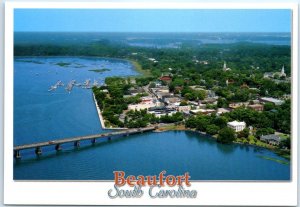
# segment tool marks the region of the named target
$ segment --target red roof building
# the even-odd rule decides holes
[[[159,80],[167,82],[171,82],[172,80],[173,79],[169,76],[161,76],[159,79]]]

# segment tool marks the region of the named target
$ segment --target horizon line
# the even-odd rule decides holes
[[[291,33],[291,31],[240,31],[242,32],[234,31],[211,31],[213,32],[205,31],[194,31],[190,32],[172,31],[167,32],[153,31],[15,31],[13,32],[31,33]]]

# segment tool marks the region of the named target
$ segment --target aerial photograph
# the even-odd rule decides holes
[[[292,54],[291,45],[291,10],[287,9],[14,9],[14,67],[5,70],[13,70],[13,123],[13,180],[82,180],[105,181],[114,179],[113,171],[122,171],[131,175],[154,175],[164,171],[173,175],[181,175],[188,171],[192,181],[291,181],[291,173],[291,123]]]

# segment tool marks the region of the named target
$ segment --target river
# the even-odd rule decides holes
[[[70,144],[63,145],[63,151],[56,153],[52,147],[43,148],[43,155],[36,158],[32,150],[22,152],[22,159],[14,162],[14,180],[113,180],[113,170],[123,170],[127,174],[140,175],[153,175],[165,170],[169,174],[180,175],[190,171],[191,180],[290,180],[290,165],[277,162],[266,158],[284,160],[271,151],[250,146],[238,145],[223,145],[218,143],[212,138],[194,132],[176,131],[137,134],[129,137],[117,138],[110,141],[102,140],[93,146],[88,142],[81,143],[81,149],[76,149]],[[59,80],[66,84],[73,79],[81,83],[87,79],[96,80],[102,83],[107,76],[130,76],[138,74],[129,62],[116,59],[76,57],[39,57],[33,58],[19,57],[14,60],[14,145],[45,141],[62,138],[105,132],[101,127],[93,99],[91,90],[76,87],[69,93],[65,90],[65,86],[50,92],[47,90]],[[109,70],[99,73],[90,70],[104,68]]]

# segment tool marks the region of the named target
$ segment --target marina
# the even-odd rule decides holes
[[[91,85],[91,81],[90,79],[86,79],[83,83],[77,83],[77,81],[76,80],[72,80],[68,82],[66,87],[65,88],[66,91],[70,93],[73,89],[74,86],[77,87],[84,89],[91,89],[93,87],[98,87],[99,85],[98,81],[94,80],[94,81],[91,87],[90,83]],[[62,86],[64,86],[64,84],[60,79],[57,83],[51,86],[50,87],[48,90],[49,92],[54,91],[59,87]]]

